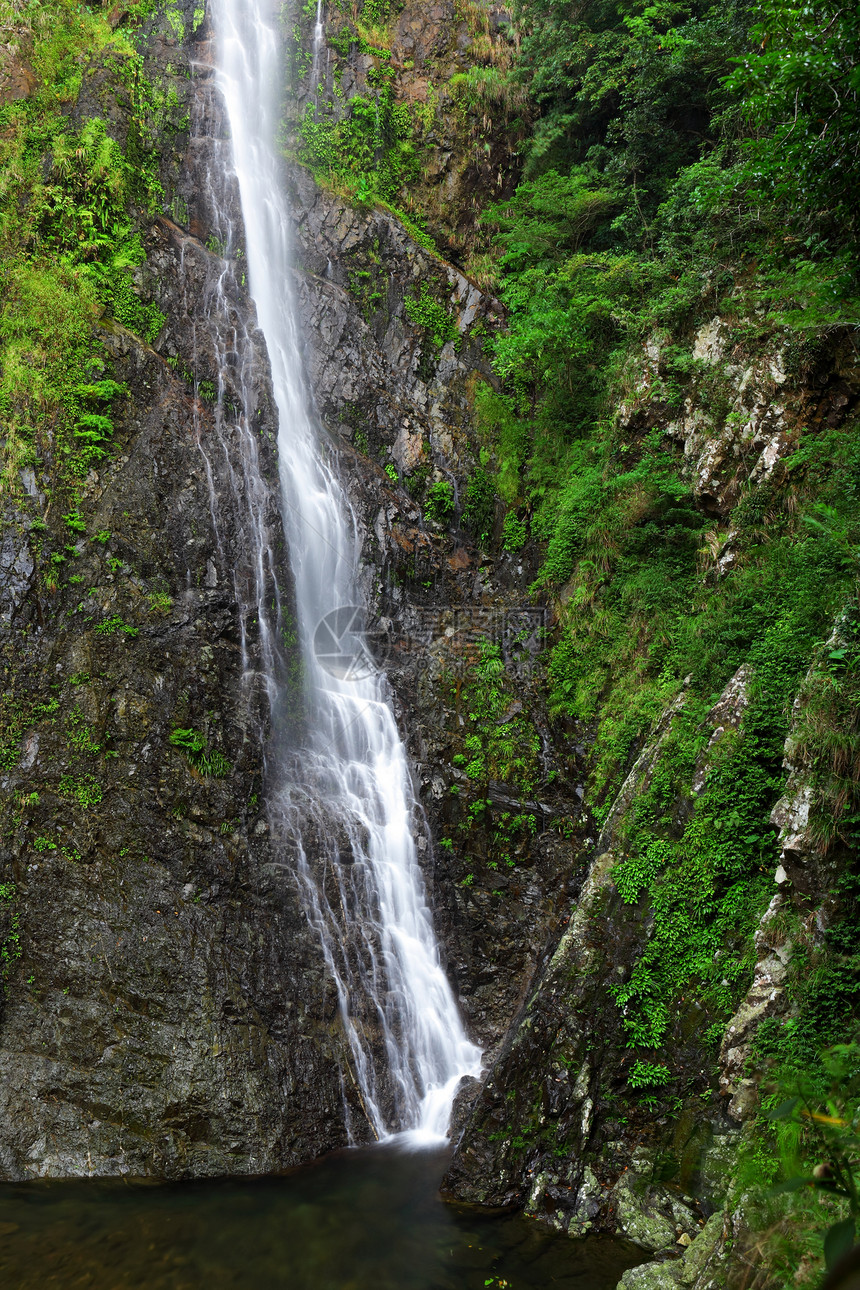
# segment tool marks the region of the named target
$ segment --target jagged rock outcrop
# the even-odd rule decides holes
[[[804,345],[777,332],[753,346],[738,340],[731,324],[719,316],[702,326],[691,340],[681,367],[663,339],[651,338],[638,358],[631,391],[619,410],[619,425],[632,439],[656,423],[683,449],[683,468],[699,507],[719,524],[730,516],[744,489],[773,482],[780,463],[793,451],[802,425],[825,429],[840,426],[857,401],[857,358],[849,342],[838,338],[833,342]],[[715,554],[723,573],[735,560],[732,530],[714,530]]]
[[[471,421],[475,382],[491,378],[480,340],[499,323],[501,308],[452,266],[416,243],[398,219],[382,209],[354,210],[316,184],[308,171],[293,165],[287,174],[295,222],[299,309],[304,323],[309,383],[318,410],[331,432],[356,442],[364,454],[394,463],[398,474],[410,475],[424,467],[440,478],[460,478],[476,460]],[[407,305],[419,305],[424,291],[450,319],[450,337],[444,340],[408,316]]]
[[[444,1184],[447,1195],[472,1204],[521,1207],[538,1221],[577,1237],[598,1229],[626,1237],[658,1261],[625,1272],[621,1284],[628,1288],[719,1287],[729,1282],[732,1245],[748,1238],[744,1204],[732,1188],[742,1124],[759,1106],[759,1089],[748,1068],[756,1033],[763,1020],[790,1017],[793,1006],[786,988],[795,928],[806,940],[819,941],[827,928],[835,859],[825,860],[809,829],[814,775],[808,756],[800,752],[805,693],[802,689],[784,750],[788,781],[770,819],[780,831],[780,862],[774,875],[775,891],[754,935],[757,964],[748,991],[726,1026],[719,1054],[719,1097],[709,1096],[710,1062],[695,1040],[705,1014],[693,998],[682,1008],[662,1049],[701,1091],[671,1118],[638,1118],[624,1097],[624,1069],[631,1057],[610,990],[639,955],[651,932],[647,907],[621,905],[612,874],[623,855],[625,819],[660,768],[662,749],[685,702],[685,691],[666,709],[610,809],[587,878],[554,955],[508,1035],[465,1124]],[[756,676],[746,663],[732,677],[702,723],[701,749],[692,772],[692,792],[701,794],[707,783],[709,766],[727,732],[742,732]],[[679,820],[689,813],[689,803],[678,802]],[[615,1120],[621,1102],[626,1116],[622,1126]],[[838,629],[827,646],[839,646]],[[813,666],[807,686],[818,676]]]
[[[679,1260],[647,1263],[623,1272],[619,1285],[626,1290],[672,1290],[676,1287],[686,1287],[692,1290],[713,1290],[726,1284],[728,1257],[723,1248],[726,1220],[722,1211],[718,1211],[709,1218],[699,1233],[683,1248]]]
[[[693,996],[680,1006],[663,1047],[701,1093],[681,1107],[673,1123],[637,1112],[624,1092],[631,1056],[621,1012],[611,996],[611,986],[623,981],[649,940],[651,919],[646,905],[623,905],[613,880],[613,870],[623,855],[624,819],[660,767],[662,750],[685,703],[684,690],[663,715],[620,790],[595,847],[596,853],[568,924],[547,967],[505,1041],[464,1130],[444,1183],[446,1194],[472,1204],[522,1206],[538,1220],[576,1237],[600,1229],[626,1236],[650,1256],[675,1257],[698,1232],[713,1209],[722,1205],[728,1185],[736,1131],[715,1097],[708,1100],[709,1060],[700,1043],[705,1010]],[[727,730],[742,725],[750,673],[744,667],[730,681],[704,721],[705,746],[713,752]],[[703,755],[693,773],[700,792],[707,779],[707,756]],[[623,1101],[625,1121],[616,1120]]]
[[[752,1117],[761,1102],[758,1085],[747,1069],[758,1027],[766,1019],[790,1017],[794,1009],[788,990],[788,971],[796,946],[789,930],[791,913],[805,915],[801,931],[804,941],[821,944],[833,914],[833,886],[840,860],[816,838],[813,811],[820,793],[815,768],[800,739],[810,688],[821,681],[818,660],[811,668],[792,708],[792,724],[785,742],[783,767],[789,774],[782,794],[771,812],[770,823],[778,829],[779,860],[774,877],[777,889],[754,934],[756,965],[749,991],[728,1024],[720,1049],[719,1078],[721,1089],[729,1097],[728,1112],[739,1123]],[[845,619],[841,615],[827,643],[828,650],[841,645]]]

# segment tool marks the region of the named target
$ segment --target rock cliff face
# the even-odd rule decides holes
[[[523,1207],[539,1221],[575,1236],[598,1229],[622,1233],[659,1261],[624,1274],[623,1286],[726,1285],[730,1244],[744,1236],[743,1205],[731,1188],[741,1126],[759,1107],[759,1089],[746,1070],[758,1028],[764,1020],[790,1016],[793,1006],[786,984],[793,947],[786,929],[789,911],[802,915],[805,944],[822,944],[832,914],[834,881],[845,858],[836,847],[825,859],[810,830],[814,770],[798,749],[798,728],[808,696],[804,689],[794,705],[794,724],[784,747],[788,782],[770,817],[780,843],[780,861],[773,876],[773,894],[755,934],[755,963],[748,991],[725,1029],[719,1054],[718,1087],[713,1089],[712,1058],[704,1042],[708,1012],[692,994],[680,1001],[661,1046],[685,1081],[673,1116],[654,1116],[625,1092],[634,1054],[612,991],[626,982],[654,934],[654,912],[648,900],[627,904],[613,874],[625,858],[630,815],[661,771],[674,724],[687,704],[684,692],[664,712],[624,783],[597,841],[573,915],[513,1024],[466,1122],[443,1188],[449,1196],[473,1204]],[[854,355],[840,344],[789,378],[778,345],[720,367],[720,418],[707,369],[726,358],[727,328],[717,320],[690,339],[692,359],[702,364],[700,384],[688,384],[681,418],[656,344],[645,347],[633,392],[618,419],[629,441],[657,425],[682,445],[687,476],[700,507],[716,519],[705,553],[718,580],[736,557],[731,519],[734,505],[751,483],[785,487],[784,462],[794,449],[799,422],[838,427],[858,396]],[[740,666],[698,728],[700,750],[692,771],[690,795],[674,797],[669,832],[679,837],[727,739],[742,731],[757,681],[754,667]],[[845,622],[840,618],[828,645],[842,646]]]
[[[267,740],[272,721],[289,722],[289,713],[273,712],[259,676],[263,646],[254,606],[278,600],[289,617],[290,578],[278,511],[275,435],[266,360],[239,259],[224,261],[219,208],[238,220],[236,192],[222,185],[224,127],[209,68],[211,52],[205,25],[185,47],[156,19],[146,45],[145,73],[177,96],[162,139],[161,174],[168,214],[142,221],[146,261],[136,273],[138,294],[166,316],[152,347],[117,324],[102,323],[103,371],[126,388],[115,415],[115,455],[90,472],[72,533],[50,499],[51,463],[23,475],[29,506],[7,516],[0,569],[5,680],[2,863],[6,993],[0,1035],[0,1167],[7,1178],[120,1172],[178,1177],[272,1170],[312,1158],[343,1143],[351,1089],[343,1074],[335,997],[265,810]],[[397,219],[380,211],[352,211],[295,168],[285,172],[296,210],[297,293],[305,323],[309,379],[365,528],[368,590],[391,624],[394,680],[431,822],[449,818],[450,740],[461,719],[455,697],[440,705],[440,686],[470,646],[449,630],[453,609],[517,602],[510,569],[490,570],[456,524],[429,524],[403,481],[450,480],[455,491],[476,460],[470,409],[476,380],[488,377],[479,335],[496,324],[499,308],[451,266],[413,242]],[[571,844],[538,837],[514,883],[502,874],[492,908],[459,885],[464,862],[444,852],[425,856],[450,965],[474,1031],[490,1044],[499,1040],[555,924],[571,877]],[[110,68],[93,67],[74,109],[78,123],[99,114],[122,145],[129,132],[128,101]],[[443,345],[404,311],[424,283],[452,323]],[[248,338],[252,370],[238,370],[215,315]],[[557,788],[546,816],[576,809]],[[260,535],[268,558],[262,582],[253,562]],[[292,662],[288,647],[278,660],[287,689]]]
[[[360,96],[372,101],[383,84],[407,110],[412,141],[420,144],[421,167],[410,167],[407,182],[396,195],[407,211],[421,213],[445,253],[462,258],[479,240],[476,218],[489,195],[500,198],[512,192],[522,123],[508,120],[497,102],[481,100],[464,91],[463,81],[471,68],[484,66],[491,55],[494,66],[508,67],[517,37],[511,28],[509,9],[497,3],[431,3],[407,0],[392,15],[387,51],[376,49],[372,25],[356,40],[355,14],[333,5],[326,14],[326,41],[316,64],[310,67],[294,62],[290,86],[292,125],[295,132],[304,114],[313,107],[328,120],[345,117],[351,97]],[[291,18],[302,48],[310,47],[314,16],[309,12],[293,11]],[[528,113],[524,103],[519,104],[523,117]]]
[[[697,1091],[669,1118],[633,1112],[625,1086],[632,1060],[621,1013],[611,1001],[611,986],[623,981],[651,935],[654,916],[646,906],[626,907],[612,878],[624,853],[624,817],[660,768],[665,743],[684,704],[683,695],[664,715],[630,773],[610,813],[573,914],[548,965],[510,1031],[467,1120],[442,1190],[468,1204],[521,1207],[538,1221],[574,1237],[605,1229],[631,1240],[658,1262],[627,1271],[620,1284],[632,1288],[709,1287],[729,1284],[729,1249],[745,1236],[743,1199],[732,1192],[741,1125],[758,1106],[758,1089],[743,1073],[758,1026],[767,1018],[785,1016],[792,1008],[785,987],[791,948],[778,913],[791,903],[784,868],[776,870],[777,889],[755,936],[757,962],[749,991],[725,1032],[719,1059],[719,1090],[711,1092],[710,1058],[702,1042],[707,1013],[694,997],[674,1016],[664,1048],[687,1076],[686,1087]],[[706,719],[707,748],[694,773],[696,792],[705,786],[709,758],[727,730],[742,728],[750,677],[744,667],[731,681]],[[774,820],[796,851],[812,851],[810,838],[801,836],[810,801],[804,775],[795,767],[786,793],[774,809]],[[827,922],[828,876],[811,885],[807,869],[804,896],[818,909],[819,931]]]
[[[340,1088],[324,1038],[333,1013],[316,947],[306,931],[291,882],[274,862],[261,801],[268,711],[264,693],[247,678],[259,648],[237,598],[237,584],[254,576],[248,551],[241,548],[247,519],[232,506],[228,465],[212,451],[218,442],[211,412],[160,355],[117,327],[103,335],[112,373],[130,389],[117,429],[118,455],[87,481],[84,536],[74,535],[73,578],[51,593],[43,580],[52,545],[62,546],[62,518],[45,505],[44,547],[32,550],[29,586],[19,586],[5,634],[7,744],[4,877],[14,884],[18,959],[9,975],[2,1030],[4,1172],[9,1176],[112,1172],[191,1174],[270,1168],[342,1141]],[[176,263],[182,249],[174,229],[161,225],[151,233],[152,255]],[[277,544],[278,500],[270,493],[260,518]],[[315,1127],[296,1118],[296,1089],[302,1103],[315,1103]],[[199,734],[200,752],[170,741],[177,730]],[[260,453],[272,466],[264,413],[257,418]],[[229,520],[213,531],[212,488]]]

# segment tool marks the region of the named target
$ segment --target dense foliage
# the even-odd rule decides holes
[[[3,6],[4,30],[10,34],[9,55],[23,55],[36,83],[32,93],[0,107],[0,279],[4,301],[0,313],[0,401],[6,438],[1,487],[8,493],[20,489],[20,469],[42,462],[64,493],[63,510],[75,506],[79,480],[110,451],[112,401],[123,391],[107,377],[105,361],[95,336],[96,321],[105,312],[146,340],[153,341],[165,320],[155,305],[142,299],[132,273],[145,259],[138,228],[140,220],[162,197],[158,176],[157,133],[184,129],[175,91],[160,89],[146,81],[133,33],[147,14],[147,6],[132,6],[124,29],[114,31],[103,9],[59,0],[23,7],[10,2]],[[104,120],[94,115],[78,123],[69,108],[77,101],[88,65],[104,68],[116,90],[131,100],[131,126],[124,150],[111,135]]]
[[[856,644],[860,463],[856,418],[831,429],[803,408],[799,392],[840,353],[855,354],[859,306],[856,199],[860,18],[852,7],[767,0],[762,5],[516,0],[521,56],[510,74],[529,94],[538,116],[522,150],[523,178],[512,197],[484,210],[509,328],[494,344],[500,388],[479,398],[486,467],[508,518],[544,552],[533,595],[556,603],[560,625],[547,667],[553,712],[592,742],[588,802],[598,824],[606,819],[622,781],[671,704],[675,711],[646,784],[614,831],[622,852],[614,880],[624,902],[648,905],[654,930],[632,974],[613,990],[633,1058],[628,1081],[634,1103],[670,1110],[688,1085],[664,1041],[679,1007],[692,995],[707,1012],[702,1041],[714,1051],[750,983],[756,956],[752,935],[773,894],[779,851],[771,811],[785,788],[784,741],[791,730],[795,755],[814,769],[812,832],[823,874],[842,874],[828,898],[833,921],[824,943],[788,910],[773,934],[794,947],[788,987],[792,1016],[764,1024],[748,1074],[772,1089],[765,1110],[816,1069],[807,1097],[825,1099],[834,1064],[817,1065],[823,1048],[852,1040],[860,1020],[860,964],[849,928],[857,921],[858,742]],[[789,447],[774,471],[715,504],[698,495],[682,446],[694,423],[716,440],[750,415],[738,397],[737,371],[757,372],[779,352],[798,412],[785,418]],[[780,1235],[752,1252],[777,1267],[815,1266],[823,1246],[800,1196],[787,1190],[773,1206],[762,1198],[759,1222]],[[795,1132],[792,1149],[763,1113],[748,1151],[758,1188],[800,1169],[814,1147]],[[748,687],[742,722],[706,749],[713,725],[706,715],[742,666]],[[732,359],[693,349],[695,333],[717,315],[734,338]],[[845,1216],[835,1200],[822,1216],[831,1227]]]

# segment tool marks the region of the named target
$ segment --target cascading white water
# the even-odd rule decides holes
[[[282,79],[271,9],[263,0],[216,0],[217,79],[226,104],[244,221],[251,290],[268,349],[278,415],[284,525],[289,544],[304,665],[309,734],[299,760],[285,760],[269,791],[270,811],[291,837],[308,917],[319,933],[328,966],[335,979],[356,1082],[368,1120],[379,1139],[407,1131],[415,1141],[436,1141],[446,1133],[454,1093],[461,1077],[479,1073],[481,1051],[468,1040],[440,960],[417,857],[415,835],[419,820],[403,745],[397,729],[384,676],[374,669],[358,667],[348,676],[322,664],[314,648],[314,633],[328,614],[336,635],[343,629],[335,611],[362,603],[359,578],[360,541],[354,518],[308,410],[291,289],[289,218],[274,146],[278,117],[278,88]],[[346,634],[347,648],[357,648],[355,637]]]

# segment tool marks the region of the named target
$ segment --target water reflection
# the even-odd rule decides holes
[[[475,1216],[442,1204],[435,1195],[446,1157],[385,1147],[343,1153],[283,1177],[169,1185],[94,1180],[0,1185],[0,1284],[7,1290],[43,1290],[52,1287],[110,1290],[139,1287],[149,1290],[269,1290],[490,1290],[507,1285],[512,1290],[611,1290],[623,1269],[638,1261],[630,1247],[600,1237],[577,1242],[542,1232],[521,1218]]]

